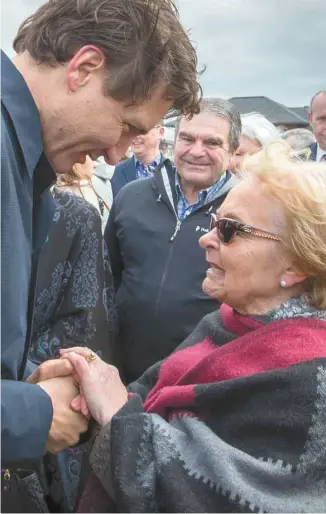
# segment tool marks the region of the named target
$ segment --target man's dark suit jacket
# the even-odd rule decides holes
[[[317,153],[317,143],[314,143],[308,147],[311,151],[311,156],[310,154],[309,160],[314,161],[316,161]]]
[[[114,199],[122,187],[128,183],[133,181],[137,179],[136,170],[136,165],[134,156],[133,156],[127,160],[123,161],[116,166],[113,175],[111,179],[111,183],[112,189],[113,197]],[[161,162],[164,158],[163,155],[161,154]]]
[[[43,153],[42,133],[39,113],[31,94],[22,76],[5,54],[1,52],[1,77],[2,81],[1,116],[1,367],[1,429],[2,467],[28,469],[26,462],[37,461],[43,456],[52,418],[52,403],[50,398],[40,387],[24,382],[32,321],[33,289],[32,285],[37,269],[37,257],[46,239],[53,216],[54,201],[47,191],[56,178],[53,169]]]

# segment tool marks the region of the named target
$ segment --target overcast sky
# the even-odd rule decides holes
[[[178,4],[182,21],[185,27],[191,31],[191,38],[195,42],[201,65],[206,65],[207,69],[200,79],[206,96],[267,96],[289,106],[306,106],[315,92],[326,87],[326,0],[179,0]],[[11,43],[21,21],[45,2],[41,0],[2,0],[1,35],[3,49],[12,57]]]

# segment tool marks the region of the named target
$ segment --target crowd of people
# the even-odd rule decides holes
[[[1,177],[1,371],[2,512],[326,512],[326,90],[312,93],[309,115],[310,128],[281,131],[259,113],[240,114],[228,99],[205,99],[198,81],[197,55],[171,0],[50,0],[22,24],[14,41],[15,59],[1,55],[2,92]],[[164,120],[167,115],[177,117],[173,155],[164,155]]]

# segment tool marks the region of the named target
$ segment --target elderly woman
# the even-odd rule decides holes
[[[281,141],[281,135],[274,125],[259,113],[253,112],[241,115],[242,129],[240,140],[240,144],[236,152],[233,156],[230,162],[229,170],[237,174],[246,155],[252,155],[268,145],[270,142]]]
[[[73,364],[83,394],[72,402],[72,407],[87,414],[87,407],[100,426],[92,451],[91,462],[94,472],[90,479],[80,506],[82,512],[145,512],[325,512],[326,506],[326,223],[326,165],[291,161],[286,143],[275,143],[246,161],[244,179],[229,194],[217,213],[212,216],[211,230],[199,240],[209,265],[203,287],[205,292],[223,303],[220,311],[207,315],[195,330],[171,356],[151,368],[126,390],[116,370],[82,347],[61,352]]]

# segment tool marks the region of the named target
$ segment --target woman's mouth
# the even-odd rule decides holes
[[[222,268],[216,264],[213,263],[209,261],[207,261],[209,265],[211,268],[211,269],[219,271],[224,271],[223,268]]]

